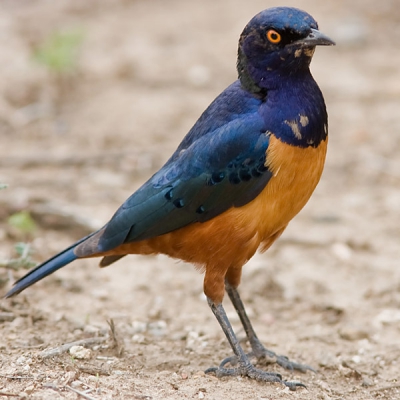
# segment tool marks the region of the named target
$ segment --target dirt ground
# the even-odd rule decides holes
[[[212,99],[236,78],[235,63],[237,40],[243,27],[256,12],[273,5],[294,5],[311,13],[319,22],[321,30],[337,41],[336,48],[318,48],[311,69],[325,96],[330,117],[330,147],[324,175],[312,199],[268,253],[254,257],[245,268],[240,291],[259,337],[269,349],[316,368],[318,373],[299,374],[271,365],[264,368],[282,373],[285,379],[302,381],[307,387],[291,393],[287,388],[236,378],[220,380],[203,372],[230,354],[230,349],[202,294],[202,276],[191,266],[162,257],[127,257],[108,269],[98,269],[96,260],[77,261],[13,299],[0,301],[0,398],[65,399],[324,399],[400,399],[400,291],[400,157],[400,10],[397,0],[312,1],[226,0],[130,0],[98,1],[94,0],[26,1],[0,0],[0,182],[10,185],[0,192],[0,260],[14,257],[15,242],[30,240],[38,263],[107,221],[119,205],[162,164]],[[79,32],[81,43],[74,68],[66,73],[35,61],[32,55],[56,32]],[[6,220],[19,210],[29,210],[38,227],[30,238],[23,237]],[[232,307],[226,301],[226,308],[240,338],[245,337]],[[59,346],[78,341],[86,350],[64,351]],[[62,353],[50,358],[48,350],[56,348]],[[25,271],[8,272],[12,281]],[[8,280],[0,291],[4,294],[11,284]]]

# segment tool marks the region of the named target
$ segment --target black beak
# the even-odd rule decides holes
[[[327,45],[336,45],[336,43],[331,39],[327,36],[318,30],[312,28],[310,33],[306,38],[296,41],[296,43],[301,44],[304,46],[308,46]]]

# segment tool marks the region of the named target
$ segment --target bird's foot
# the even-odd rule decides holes
[[[302,387],[306,388],[306,386],[299,382],[294,382],[286,381],[282,380],[282,376],[280,374],[276,373],[267,372],[256,368],[250,363],[244,366],[239,366],[235,368],[223,368],[224,362],[228,359],[225,359],[220,365],[219,367],[215,367],[209,368],[205,371],[206,374],[213,373],[219,378],[221,377],[234,376],[242,376],[262,382],[275,383],[279,383],[287,386],[290,390],[295,391],[297,388]]]
[[[290,361],[288,357],[282,355],[278,355],[275,353],[267,349],[261,344],[257,344],[250,353],[246,354],[249,359],[256,359],[257,363],[265,364],[269,364],[276,363],[282,367],[288,370],[294,370],[299,371],[304,373],[308,370],[316,372],[311,366]],[[239,362],[236,356],[232,356],[224,359],[220,364],[219,368],[224,368],[227,363],[234,366]]]

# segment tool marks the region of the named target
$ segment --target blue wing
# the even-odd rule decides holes
[[[203,114],[167,163],[147,182],[124,203],[106,226],[98,241],[97,250],[101,252],[111,250],[124,243],[142,240],[167,233],[195,222],[204,222],[222,213],[232,207],[240,207],[254,199],[263,189],[271,177],[271,173],[265,166],[266,156],[269,140],[263,120],[258,112],[261,101],[247,94],[235,83],[219,96]]]

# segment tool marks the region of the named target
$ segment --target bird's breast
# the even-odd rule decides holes
[[[249,213],[259,216],[259,220],[258,229],[263,241],[268,240],[268,238],[276,232],[284,228],[291,220],[306,204],[318,183],[323,171],[326,155],[328,139],[321,141],[318,147],[299,147],[282,142],[271,133],[269,146],[267,152],[267,165],[273,176],[259,196],[252,202],[247,205],[249,209]]]

